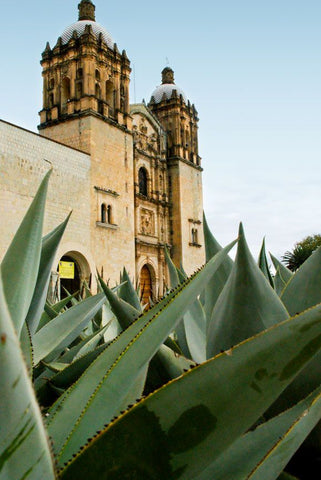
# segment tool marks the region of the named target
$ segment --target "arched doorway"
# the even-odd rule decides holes
[[[150,305],[150,299],[153,299],[153,292],[152,277],[151,273],[150,268],[149,266],[145,264],[142,268],[140,274],[140,281],[141,301],[142,305]]]
[[[76,251],[68,251],[60,258],[57,270],[59,274],[59,294],[61,299],[71,294],[78,292],[82,293],[84,283],[85,281],[90,289],[91,276],[89,264],[84,256],[80,253]]]
[[[65,255],[60,259],[59,264],[58,270],[60,278],[60,298],[62,299],[68,296],[68,293],[73,294],[79,291],[81,287],[80,272],[77,263],[71,256]]]

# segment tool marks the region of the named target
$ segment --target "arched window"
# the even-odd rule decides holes
[[[83,77],[83,70],[82,68],[78,68],[76,76],[77,76],[77,79],[82,79]]]
[[[96,69],[95,74],[96,81],[97,79],[99,82],[100,78],[100,73],[98,69]]]
[[[150,304],[150,299],[153,299],[153,295],[152,278],[150,266],[149,266],[145,264],[142,268],[140,274],[140,283],[141,301],[142,305],[148,305],[147,309],[148,308]]]
[[[142,195],[147,196],[148,192],[148,178],[146,169],[143,167],[142,166],[139,170],[138,174],[139,186],[139,193]]]
[[[113,112],[114,109],[114,87],[113,82],[112,82],[109,80],[107,80],[106,85],[106,102],[108,103],[109,107]]]
[[[101,89],[98,83],[96,83],[95,88],[95,95],[99,100],[101,97]]]
[[[197,245],[198,243],[198,232],[196,228],[194,230],[193,228],[191,232],[192,236],[192,244]]]
[[[108,224],[112,224],[113,223],[112,220],[112,209],[111,205],[108,205],[107,208],[107,222]]]
[[[70,79],[67,77],[65,77],[62,82],[62,94],[61,96],[62,110],[65,111],[67,110],[67,103],[69,99],[70,101]]]
[[[55,84],[55,82],[53,78],[51,78],[49,84],[49,88],[52,89],[54,88]]]
[[[101,223],[106,223],[107,221],[107,209],[105,204],[102,204],[101,207]]]

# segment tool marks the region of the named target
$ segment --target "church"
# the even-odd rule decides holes
[[[89,0],[80,0],[78,20],[64,30],[53,48],[47,43],[41,59],[43,82],[43,104],[40,114],[39,135],[0,119],[0,193],[2,209],[2,222],[0,240],[0,260],[4,254],[46,171],[53,168],[46,207],[45,234],[63,221],[72,209],[72,214],[53,267],[51,288],[59,299],[63,285],[68,291],[75,292],[85,280],[94,292],[96,270],[112,286],[119,282],[120,271],[125,267],[136,284],[141,286],[142,300],[145,304],[162,296],[169,284],[165,253],[166,246],[175,264],[191,274],[205,262],[203,227],[202,170],[198,147],[198,120],[197,111],[182,89],[175,84],[174,73],[170,67],[163,68],[161,83],[153,92],[148,103],[130,104],[129,91],[131,67],[125,50],[119,51],[109,32],[96,21],[95,5]]]

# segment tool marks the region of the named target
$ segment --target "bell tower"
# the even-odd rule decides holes
[[[182,262],[187,273],[191,273],[197,266],[201,266],[205,260],[205,255],[203,233],[203,224],[202,175],[201,159],[198,153],[198,116],[195,106],[191,104],[183,90],[175,84],[174,72],[169,66],[162,70],[162,84],[153,92],[148,106],[161,123],[167,135],[167,155],[168,181],[170,200],[170,230],[172,247],[172,257],[178,268]]]
[[[91,0],[81,0],[78,6],[79,12],[78,21],[66,28],[52,49],[48,43],[42,55],[41,63],[43,71],[43,107],[40,113],[40,123],[39,130],[45,134],[43,131],[62,122],[89,115],[94,115],[106,121],[112,122],[122,126],[127,126],[129,114],[129,91],[130,63],[125,51],[120,53],[110,34],[99,24],[95,20],[95,6]]]
[[[129,85],[131,68],[125,50],[121,54],[111,36],[105,28],[95,21],[95,6],[91,0],[81,0],[78,6],[79,14],[78,20],[66,28],[52,49],[48,43],[41,59],[43,82],[43,107],[40,113],[40,134],[46,137],[82,151],[88,154],[88,175],[90,175],[90,224],[85,227],[90,229],[91,250],[95,252],[96,266],[100,273],[105,271],[112,283],[119,280],[119,272],[125,264],[131,275],[135,276],[134,209],[133,161],[133,146],[132,121],[129,111]],[[70,195],[73,195],[74,178],[69,168]],[[66,163],[70,160],[66,152]],[[80,205],[84,199],[78,198]],[[121,249],[120,244],[127,247]]]

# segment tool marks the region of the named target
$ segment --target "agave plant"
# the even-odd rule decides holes
[[[290,458],[321,417],[320,377],[315,390],[264,422],[261,418],[321,350],[321,306],[316,304],[317,294],[310,300],[295,299],[295,288],[302,288],[303,280],[293,278],[282,292],[282,301],[248,256],[242,229],[239,236],[237,260],[234,265],[227,255],[235,241],[221,250],[214,241],[207,241],[208,263],[188,279],[175,267],[176,285],[160,302],[144,313],[125,269],[120,287],[113,291],[100,279],[101,293],[91,295],[67,309],[65,300],[54,306],[46,303],[46,291],[53,258],[67,221],[42,239],[42,227],[49,173],[44,179],[1,265],[0,297],[0,479],[118,479],[250,479],[270,480],[278,478]],[[235,337],[232,326],[227,324],[226,336],[221,320],[223,315],[236,325],[242,325],[242,318],[249,323],[250,339],[241,328],[239,338]],[[245,288],[239,293],[242,284],[239,264],[250,270],[249,282],[259,282],[252,296]],[[262,315],[257,318],[265,295],[271,304],[262,308]],[[232,298],[236,304],[229,309],[225,306]],[[240,301],[240,317],[233,319]],[[36,400],[35,389],[42,406]]]

